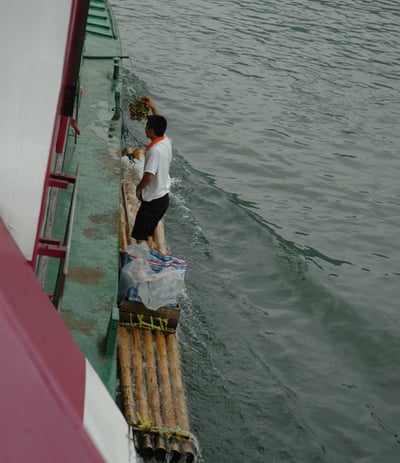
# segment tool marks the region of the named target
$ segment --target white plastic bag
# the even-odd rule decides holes
[[[132,292],[136,295],[135,300],[140,301],[149,309],[155,310],[162,306],[167,305],[175,301],[177,296],[184,289],[184,278],[181,272],[175,266],[164,266],[157,262],[151,260],[150,250],[146,245],[141,244],[128,247],[128,252],[133,259],[122,267],[120,275],[118,299],[120,303],[126,296],[128,291]]]
[[[155,310],[170,303],[175,300],[177,296],[183,289],[184,283],[179,271],[175,268],[171,267],[162,268],[158,273],[151,270],[151,272],[141,272],[141,278],[144,279],[138,283],[138,294],[145,306],[150,309]]]

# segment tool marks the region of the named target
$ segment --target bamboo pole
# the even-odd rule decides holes
[[[127,217],[126,226],[126,239],[127,245],[128,247],[131,243],[132,245],[132,238],[130,234],[131,234],[131,226],[130,226],[128,218]]]
[[[118,348],[120,367],[120,374],[124,406],[125,414],[128,424],[133,425],[136,421],[135,403],[132,388],[131,364],[130,359],[129,341],[126,328],[119,326],[119,339]]]
[[[133,351],[133,359],[134,370],[138,412],[141,418],[146,422],[149,418],[148,402],[147,397],[142,356],[141,339],[140,329],[134,328],[132,329]],[[153,456],[154,451],[152,443],[151,436],[149,432],[144,431],[142,435],[141,444],[142,452],[144,457],[149,458]]]
[[[127,247],[126,231],[125,224],[125,219],[124,208],[122,204],[120,206],[120,247],[122,251],[126,251]]]
[[[158,356],[159,373],[161,390],[161,394],[162,412],[165,424],[168,429],[176,429],[176,421],[175,412],[173,404],[173,400],[171,382],[169,372],[167,351],[165,338],[165,334],[161,332],[156,332],[155,337]],[[170,439],[169,451],[173,461],[174,461],[180,458],[180,449],[179,444],[176,438]]]
[[[127,210],[131,208],[131,202],[129,193],[127,193],[126,189],[127,183],[125,177],[125,181],[121,184],[121,194],[124,212],[124,222],[123,226],[125,234],[125,238],[127,245],[131,244],[131,239],[130,234],[131,230],[131,226],[129,218],[129,210]]]
[[[135,401],[133,393],[133,380],[131,372],[132,367],[131,364],[131,360],[130,337],[125,327],[120,326],[119,329],[118,352],[119,356],[120,372],[121,385],[123,398],[124,412],[126,420],[131,427],[137,422]],[[133,437],[135,446],[138,450],[140,448],[137,434],[133,432]]]
[[[147,329],[143,329],[144,354],[147,370],[147,390],[148,394],[153,426],[162,426],[162,422],[160,401],[159,388],[157,376],[155,355],[154,351],[152,330]],[[166,444],[165,439],[158,434],[155,438],[156,456],[158,458],[164,460],[166,455]]]
[[[175,398],[177,421],[178,426],[184,431],[190,432],[190,427],[187,406],[186,404],[185,393],[181,373],[181,367],[180,354],[175,334],[169,334],[167,337],[167,346],[168,350],[171,379],[171,384]],[[190,462],[194,461],[194,454],[193,443],[189,440],[185,440],[182,445],[182,448],[185,455],[185,461]]]

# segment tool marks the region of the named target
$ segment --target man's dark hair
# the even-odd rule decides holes
[[[163,136],[166,130],[167,126],[167,122],[165,118],[163,116],[159,115],[149,115],[148,118],[147,122],[147,126],[149,129],[153,129],[155,134],[158,136]]]

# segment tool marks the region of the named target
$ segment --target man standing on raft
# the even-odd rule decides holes
[[[143,176],[136,188],[136,196],[141,203],[137,213],[131,236],[135,239],[137,243],[149,243],[159,222],[167,211],[169,203],[169,194],[171,183],[169,172],[172,156],[172,148],[170,140],[164,135],[167,127],[167,122],[165,118],[159,114],[152,99],[146,96],[142,98],[142,103],[146,105],[151,109],[152,113],[148,118],[145,130],[146,136],[152,141],[146,146],[146,151]]]

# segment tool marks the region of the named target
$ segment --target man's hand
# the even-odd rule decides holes
[[[142,198],[142,190],[153,180],[154,176],[155,175],[149,172],[145,172],[139,184],[137,185],[136,190],[136,196],[140,201],[144,200]]]
[[[141,100],[142,104],[150,108],[153,114],[154,115],[158,115],[158,111],[151,97],[147,96],[145,96],[141,98]]]

